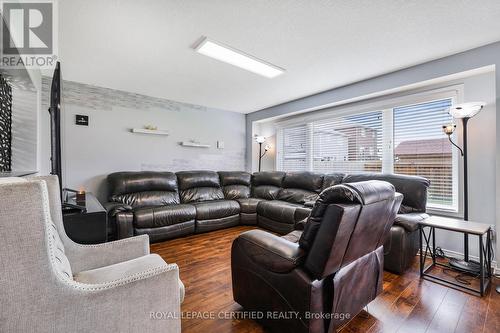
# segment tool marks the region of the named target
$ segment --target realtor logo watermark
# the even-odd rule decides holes
[[[53,0],[25,1],[2,0],[1,2],[1,12],[2,20],[1,31],[2,39],[0,57],[0,67],[11,68],[20,68],[24,67],[29,68],[51,69],[55,66],[57,59],[57,1]]]

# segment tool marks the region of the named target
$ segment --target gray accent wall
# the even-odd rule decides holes
[[[13,85],[12,94],[12,107],[13,111],[12,116],[12,170],[17,171],[37,171],[37,142],[38,138],[37,119],[37,91],[33,88],[29,89],[18,85]]]
[[[344,102],[395,92],[402,87],[416,85],[423,82],[437,80],[441,78],[489,66],[493,68],[492,76],[481,76],[476,79],[470,79],[472,89],[465,88],[465,101],[469,101],[486,96],[492,96],[489,102],[490,111],[479,114],[477,119],[469,123],[470,135],[470,159],[469,163],[470,173],[470,219],[479,222],[494,226],[497,231],[500,227],[500,175],[500,123],[499,111],[500,105],[500,41],[485,46],[376,77],[292,101],[248,114],[246,118],[247,139],[246,143],[247,149],[246,158],[248,170],[252,168],[255,152],[252,134],[253,129],[259,121],[291,116],[309,110],[317,110],[327,106],[340,105]],[[461,238],[447,233],[442,235],[438,234],[444,248],[459,253],[463,251]],[[474,239],[471,244],[472,253],[477,253],[476,245],[478,239]],[[496,254],[500,256],[500,242],[496,242]]]
[[[64,80],[63,91],[62,133],[63,139],[63,184],[67,187],[95,192],[101,200],[105,200],[107,193],[104,180],[107,174],[118,171],[154,170],[159,171],[201,170],[245,170],[245,115],[238,113],[214,109],[79,83]],[[49,158],[50,154],[48,114],[43,115],[45,138],[44,169],[42,173],[49,172]],[[131,133],[131,128],[142,128],[146,125],[153,125],[168,132],[168,136]],[[42,109],[47,109],[50,83],[50,78],[43,78]],[[212,146],[209,148],[182,147],[179,142],[192,140]],[[89,127],[75,125],[76,114],[89,116]],[[224,149],[217,148],[217,141],[224,141]]]

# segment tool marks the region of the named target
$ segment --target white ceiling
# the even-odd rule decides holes
[[[246,113],[455,53],[500,40],[500,0],[385,0],[381,1],[365,0],[349,1],[327,0],[217,0],[59,0],[60,13],[59,26],[60,36],[59,43],[64,79],[216,108]],[[268,79],[195,53],[191,47],[202,36],[207,36],[286,69],[285,74],[273,79]]]

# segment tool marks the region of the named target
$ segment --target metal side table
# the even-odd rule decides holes
[[[420,235],[420,276],[425,279],[446,284],[455,287],[464,291],[468,291],[483,296],[491,280],[492,273],[491,268],[492,255],[491,250],[491,229],[489,225],[485,224],[467,221],[461,219],[432,216],[419,223]],[[479,280],[479,289],[471,288],[456,281],[448,280],[429,273],[434,268],[438,266],[446,268],[450,268],[448,265],[437,262],[435,236],[436,229],[445,230],[479,237],[479,263],[480,267]],[[429,255],[432,259],[432,263],[426,267],[425,262]],[[428,233],[425,229],[429,229]]]

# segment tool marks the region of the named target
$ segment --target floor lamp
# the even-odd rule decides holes
[[[264,147],[264,153],[262,153],[262,144],[265,143],[266,139],[264,136],[260,136],[256,135],[255,138],[256,141],[259,145],[259,152],[258,169],[259,173],[261,170],[261,162],[262,158],[267,152],[270,148],[269,144]]]
[[[467,222],[469,217],[468,194],[468,172],[467,139],[467,127],[469,119],[470,119],[482,110],[485,105],[483,102],[470,102],[453,106],[450,111],[451,116],[456,119],[461,119],[462,123],[462,131],[463,139],[461,148],[450,139],[456,127],[454,124],[443,126],[443,130],[452,145],[456,147],[460,152],[463,158],[463,171],[464,203],[464,214],[463,219]],[[469,260],[469,241],[468,234],[464,234],[464,259],[450,259],[449,264],[458,270],[473,273],[479,273],[480,269],[479,263]]]

